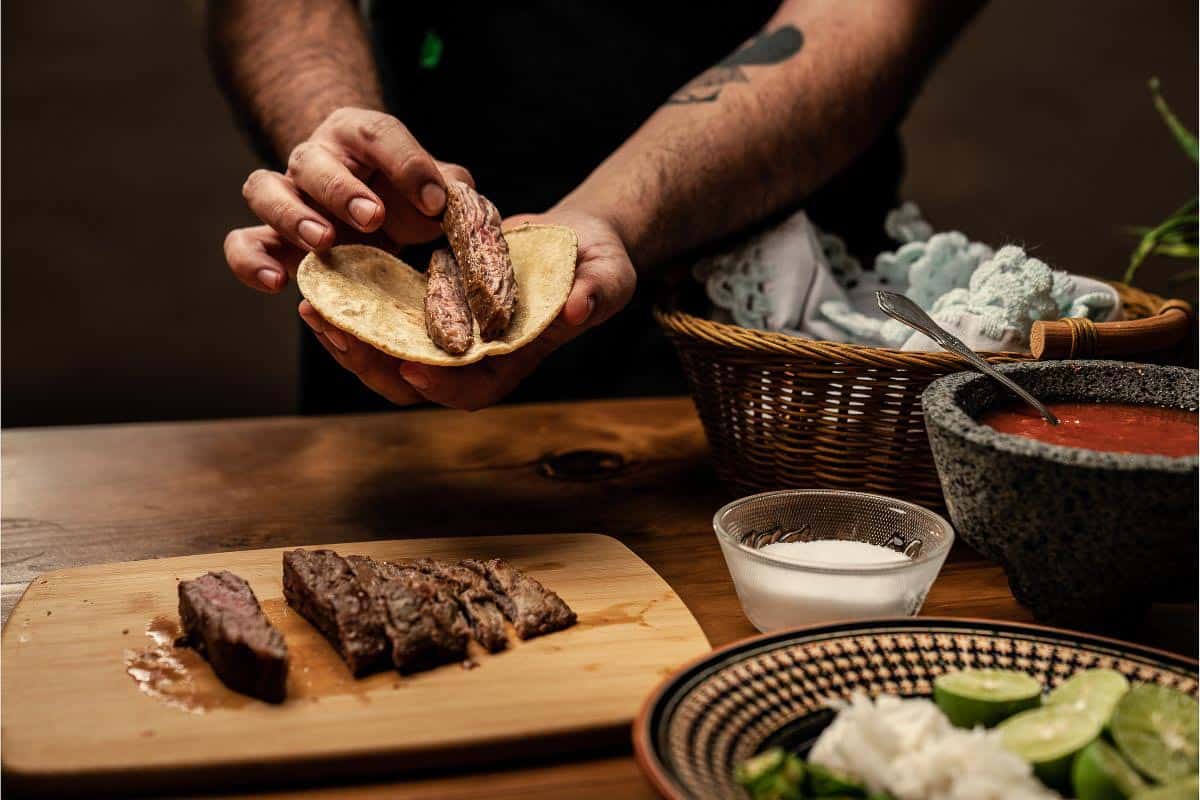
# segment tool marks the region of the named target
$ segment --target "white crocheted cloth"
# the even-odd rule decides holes
[[[865,272],[838,237],[818,230],[802,211],[733,250],[698,262],[693,275],[705,285],[717,319],[728,319],[744,327],[780,331],[809,338],[869,344],[911,350],[938,350],[936,343],[878,312],[873,293],[880,288],[903,292],[970,346],[979,351],[1028,352],[1030,331],[1033,321],[1085,316],[1095,321],[1109,321],[1123,317],[1116,290],[1104,283],[1054,270],[1015,245],[1004,246],[998,252],[955,231],[935,233],[914,204],[907,203],[887,215],[885,229],[901,246],[876,256],[874,272]]]

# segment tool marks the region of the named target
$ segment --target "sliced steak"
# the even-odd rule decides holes
[[[454,598],[442,591],[436,579],[415,569],[359,556],[350,556],[348,560],[359,581],[384,619],[384,628],[391,645],[391,661],[400,672],[413,672],[465,657],[469,626]]]
[[[470,625],[474,637],[488,652],[497,652],[506,648],[508,643],[504,622],[505,618],[500,607],[500,599],[491,588],[486,578],[474,571],[458,564],[450,564],[432,559],[419,559],[410,565],[416,569],[439,580],[444,588],[458,601]]]
[[[460,564],[486,578],[490,586],[497,594],[501,608],[513,625],[521,639],[527,639],[569,627],[576,622],[576,615],[558,595],[502,559],[492,559],[485,562],[474,560],[464,560]]]
[[[284,593],[288,603],[318,629],[338,652],[356,677],[387,666],[387,640],[383,619],[346,560],[332,550],[289,550],[283,554],[283,579]]]
[[[281,703],[285,699],[288,664],[287,646],[281,634],[265,617],[253,591],[243,579],[228,570],[208,573],[193,580],[182,581],[178,586],[179,612],[183,629],[191,645],[207,659],[220,679],[231,689],[273,703]]]
[[[517,304],[517,287],[507,243],[502,233],[500,214],[493,204],[465,183],[450,180],[447,184],[447,200],[442,225],[461,269],[463,283],[468,304],[479,326],[481,338],[486,342],[501,337],[508,328]]]
[[[437,347],[452,355],[461,355],[470,348],[473,338],[472,317],[469,309],[458,262],[449,249],[439,249],[432,254],[427,274],[427,286],[425,298],[425,321],[428,334]]]

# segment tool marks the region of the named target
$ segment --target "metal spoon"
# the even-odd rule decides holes
[[[1004,385],[1039,412],[1046,421],[1053,425],[1059,424],[1058,418],[1041,402],[1011,379],[998,371],[956,337],[941,327],[920,307],[904,295],[888,291],[876,291],[879,309],[889,316],[926,335],[943,348],[963,357],[980,371]]]

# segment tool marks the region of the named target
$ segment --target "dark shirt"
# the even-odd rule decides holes
[[[436,158],[464,165],[504,216],[544,211],[579,184],[676,90],[726,56],[763,27],[779,3],[756,0],[710,4],[672,0],[547,0],[543,2],[409,3],[380,0],[368,4],[367,21],[389,108]],[[683,393],[686,389],[678,361],[649,313],[659,291],[655,280],[643,277],[634,300],[618,315],[552,354],[509,398],[512,402]],[[805,203],[818,225],[847,237],[852,249],[873,254],[885,213],[896,201],[901,165],[898,138],[891,132],[853,166]],[[301,409],[310,414],[389,407],[340,368],[306,333],[302,350]]]

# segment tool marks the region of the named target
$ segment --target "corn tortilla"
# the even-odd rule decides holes
[[[425,274],[382,250],[364,245],[342,245],[322,254],[310,253],[299,265],[297,280],[301,293],[328,322],[392,356],[409,361],[440,366],[458,366],[474,363],[485,357],[513,352],[538,337],[559,314],[573,285],[578,245],[576,233],[567,227],[529,224],[505,232],[518,288],[518,306],[505,335],[491,342],[481,341],[477,322],[474,326],[473,344],[462,356],[453,356],[439,349],[428,336],[424,316]]]

